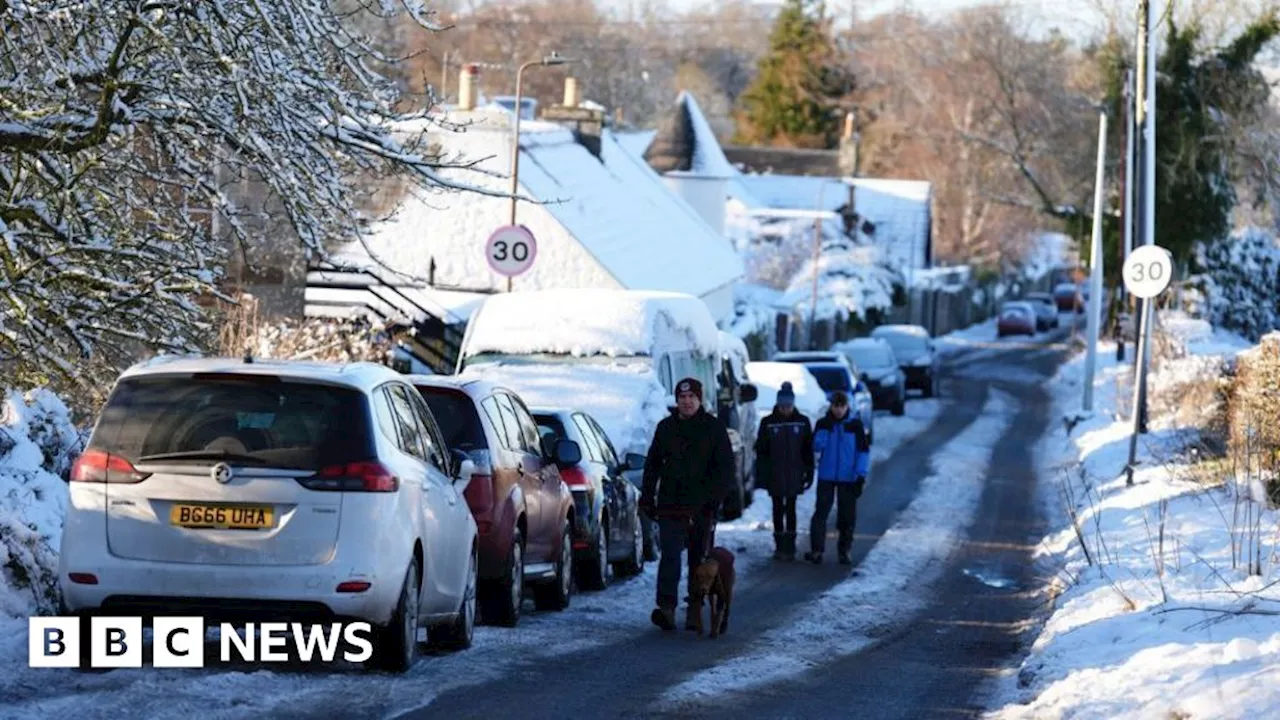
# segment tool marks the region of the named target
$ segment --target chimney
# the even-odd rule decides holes
[[[564,86],[563,107],[575,108],[579,106],[581,101],[581,95],[577,79],[573,77],[566,77]]]
[[[458,109],[466,111],[474,110],[476,106],[476,90],[475,86],[479,76],[480,68],[478,64],[472,63],[462,64],[460,75],[458,95]]]

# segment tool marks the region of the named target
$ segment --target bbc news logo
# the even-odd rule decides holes
[[[354,663],[366,662],[372,655],[372,627],[368,622],[311,625],[298,623],[247,623],[243,626],[220,623],[219,658],[221,662],[288,662],[294,657],[306,662],[319,661],[332,664],[338,660]],[[144,629],[142,617],[92,617],[88,637],[82,634],[81,619],[74,617],[31,617],[29,621],[29,668],[78,668],[87,649],[90,668],[143,668]],[[152,623],[152,666],[158,668],[204,668],[206,625],[202,617],[156,617]]]

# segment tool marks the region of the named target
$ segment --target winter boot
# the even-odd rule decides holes
[[[811,550],[805,553],[804,558],[805,560],[814,564],[821,564],[823,561],[823,554],[821,551],[815,552]]]
[[[787,560],[795,560],[797,551],[796,544],[796,533],[793,532],[784,534],[784,551]]]
[[[699,619],[697,608],[692,602],[687,607],[685,626],[685,631],[697,631]]]
[[[775,551],[773,555],[773,560],[781,560],[786,559],[787,547],[787,539],[785,534],[774,532],[775,547]]]
[[[651,614],[651,622],[664,631],[670,632],[676,629],[675,609],[668,607],[658,607],[653,610]]]
[[[848,550],[840,550],[838,557],[839,563],[843,565],[853,565],[852,561],[851,554]]]

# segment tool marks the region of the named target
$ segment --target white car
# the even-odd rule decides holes
[[[401,375],[381,365],[186,358],[138,364],[121,375],[98,419],[89,444],[73,468],[58,573],[65,610],[82,615],[201,615],[210,623],[224,620],[316,622],[357,619],[375,625],[373,667],[400,672],[416,661],[418,626],[425,625],[433,645],[461,649],[471,645],[476,612],[477,528],[462,494],[474,469],[470,461],[447,450],[427,404]]]

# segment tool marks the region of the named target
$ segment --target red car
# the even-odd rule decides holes
[[[484,380],[461,380],[452,376],[413,376],[408,378],[428,403],[450,450],[460,450],[473,460],[477,468],[464,494],[476,522],[479,541],[478,600],[483,621],[510,627],[518,623],[527,584],[538,610],[561,610],[569,606],[574,574],[572,541],[578,532],[573,495],[560,474],[560,468],[576,466],[582,458],[581,448],[571,440],[543,442],[538,425],[523,401],[514,391]]]
[[[1037,331],[1037,317],[1035,308],[1029,302],[1008,302],[1002,306],[997,323],[997,337],[1003,337],[1009,335],[1035,335]]]
[[[1077,313],[1083,310],[1084,304],[1084,299],[1081,293],[1079,286],[1073,283],[1061,283],[1055,287],[1053,296],[1055,301],[1060,312],[1066,312]]]

